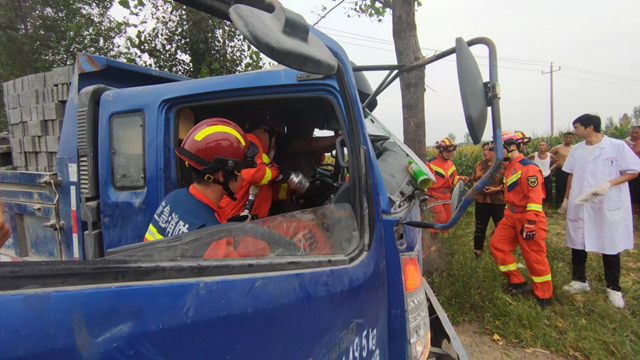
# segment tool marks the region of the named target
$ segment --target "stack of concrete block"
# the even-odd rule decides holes
[[[68,93],[74,67],[59,67],[49,72],[30,75],[4,83],[2,88],[9,126],[10,140],[12,152],[13,168],[19,171],[57,172],[57,163],[56,156]]]

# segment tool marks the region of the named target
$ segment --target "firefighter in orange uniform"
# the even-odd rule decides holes
[[[490,241],[490,248],[495,261],[499,268],[509,281],[508,292],[514,294],[531,290],[531,287],[520,273],[513,253],[518,243],[533,283],[533,288],[539,307],[544,308],[550,305],[553,292],[550,269],[546,255],[546,240],[547,223],[542,204],[544,194],[543,175],[540,168],[521,154],[522,138],[514,133],[505,131],[502,135],[504,147],[504,159],[507,164],[504,172],[505,180],[505,199],[506,205],[504,218],[498,225]]]
[[[466,183],[469,179],[465,176],[459,176],[455,166],[451,159],[457,147],[450,138],[445,137],[435,144],[438,151],[438,156],[428,159],[426,163],[434,175],[436,182],[429,187],[426,192],[429,196],[429,203],[441,201],[451,201],[451,190],[461,180]],[[447,223],[452,216],[450,203],[445,204],[437,204],[430,207],[434,215],[434,222],[439,223]]]
[[[264,218],[268,216],[272,201],[278,194],[274,195],[274,183],[279,183],[288,179],[291,175],[290,171],[278,167],[272,160],[275,150],[276,137],[281,133],[276,124],[269,123],[254,123],[249,125],[251,132],[246,134],[249,141],[257,145],[259,152],[255,159],[257,166],[256,168],[246,169],[242,171],[242,182],[236,192],[235,196],[238,200],[233,200],[228,197],[223,198],[220,204],[221,211],[220,218],[226,220],[240,215],[249,197],[249,191],[252,185],[258,185],[260,188],[255,198],[251,214],[259,218]]]
[[[531,141],[531,138],[526,135],[523,131],[516,131],[515,134],[521,138],[522,143],[520,151],[520,153],[524,154],[527,148],[527,147]]]

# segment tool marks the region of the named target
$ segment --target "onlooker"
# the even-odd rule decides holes
[[[11,236],[11,233],[9,225],[5,223],[4,218],[4,208],[2,203],[0,203],[0,248],[2,248],[6,242]]]
[[[538,145],[538,151],[528,156],[528,159],[533,161],[542,171],[544,178],[544,182],[545,196],[543,200],[544,211],[547,212],[552,198],[552,186],[551,171],[555,168],[558,163],[558,159],[552,154],[548,153],[549,145],[546,141],[541,141]]]
[[[560,207],[564,198],[567,185],[567,181],[569,174],[563,170],[563,166],[573,145],[574,139],[574,133],[568,132],[563,135],[563,144],[556,146],[550,150],[550,153],[558,159],[558,163],[555,170],[556,192],[556,197],[555,199],[556,207]]]
[[[504,197],[504,184],[503,180],[504,174],[504,164],[501,164],[501,168],[498,172],[481,193],[476,196],[475,215],[476,224],[474,238],[474,253],[477,259],[483,253],[487,227],[491,218],[496,227],[504,215],[505,202]],[[482,153],[484,160],[478,162],[475,166],[470,181],[473,186],[487,173],[494,163],[495,155],[493,144],[489,142],[482,143]]]
[[[565,245],[572,248],[572,282],[562,289],[573,293],[590,290],[585,273],[587,252],[595,252],[602,253],[608,300],[611,305],[618,308],[624,308],[624,303],[619,282],[620,278],[620,252],[628,249],[632,249],[634,245],[632,217],[629,205],[630,200],[626,182],[638,176],[640,169],[640,161],[623,141],[610,138],[600,133],[601,119],[596,115],[586,114],[579,117],[573,122],[574,132],[578,138],[586,139],[572,150],[564,165],[564,170],[570,174],[565,197],[561,209],[567,215]]]
[[[633,215],[637,215],[640,208],[640,176],[629,181],[629,186],[630,190],[632,207],[633,211]],[[637,156],[640,157],[640,126],[633,126],[631,130],[630,136],[624,140],[632,149]]]

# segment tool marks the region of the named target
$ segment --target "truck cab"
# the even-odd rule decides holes
[[[420,222],[420,205],[425,193],[408,170],[410,160],[428,172],[421,161],[374,116],[375,99],[386,83],[373,90],[363,74],[369,68],[353,65],[339,44],[284,7],[262,8],[236,4],[224,11],[253,45],[282,65],[249,73],[193,80],[89,55],[78,55],[61,132],[56,173],[35,175],[33,181],[57,197],[48,203],[55,238],[46,245],[55,250],[47,261],[25,261],[0,264],[0,344],[4,358],[131,358],[398,359],[453,358],[441,348],[445,339],[451,343],[459,359],[467,356],[442,308],[422,275],[421,227],[452,226],[486,182],[480,181],[465,198],[451,223],[438,225]],[[275,202],[269,217],[249,222],[223,224],[149,242],[141,242],[154,215],[173,228],[178,225],[156,211],[167,193],[191,185],[190,172],[175,154],[187,129],[208,118],[226,118],[243,127],[252,122],[268,120],[280,124],[286,132],[277,147],[275,159],[308,176],[310,187],[304,194],[284,194],[279,205]],[[500,139],[498,95],[484,89],[496,89],[498,73],[485,87],[466,42],[460,40],[453,49],[430,62],[455,53],[458,57],[466,118],[475,140],[483,135],[488,99],[493,109],[494,137]],[[209,259],[204,256],[211,243],[224,238],[240,239],[249,236],[269,244],[268,255]],[[286,150],[292,142],[311,141],[314,133],[331,138],[333,163],[323,163],[316,152]],[[15,246],[26,241],[14,240],[24,235],[19,204],[8,208]],[[306,251],[300,244],[308,228],[326,245],[324,251]],[[388,66],[390,82],[412,66]]]

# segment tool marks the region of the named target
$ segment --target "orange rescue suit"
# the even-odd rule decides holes
[[[224,196],[219,205],[220,209],[220,214],[219,218],[225,221],[231,217],[238,215],[242,212],[249,197],[249,190],[252,185],[258,185],[260,188],[255,198],[253,208],[251,213],[255,215],[259,218],[267,218],[273,196],[273,186],[272,181],[278,177],[280,173],[277,167],[271,160],[264,151],[265,146],[255,134],[247,133],[247,138],[258,146],[259,152],[255,158],[257,164],[256,168],[245,169],[241,171],[242,181],[235,193],[236,201],[232,201],[228,196]]]
[[[436,180],[425,192],[430,196],[428,202],[431,203],[441,201],[451,201],[451,189],[456,186],[461,177],[458,175],[457,170],[454,164],[451,160],[447,160],[439,155],[428,160],[426,164],[432,172]],[[434,216],[434,222],[439,223],[447,223],[452,216],[450,203],[433,205],[430,208]]]
[[[532,287],[537,299],[547,299],[551,297],[553,292],[550,269],[546,254],[546,240],[547,223],[542,204],[544,196],[544,179],[541,169],[534,163],[520,155],[515,160],[507,164],[504,173],[506,209],[504,218],[498,225],[490,241],[490,248],[495,261],[501,271],[509,280],[510,284],[520,284],[526,281],[519,271],[513,252],[519,243],[522,254],[530,275],[533,281]],[[523,225],[535,223],[535,238],[531,240],[525,240],[522,235]]]

